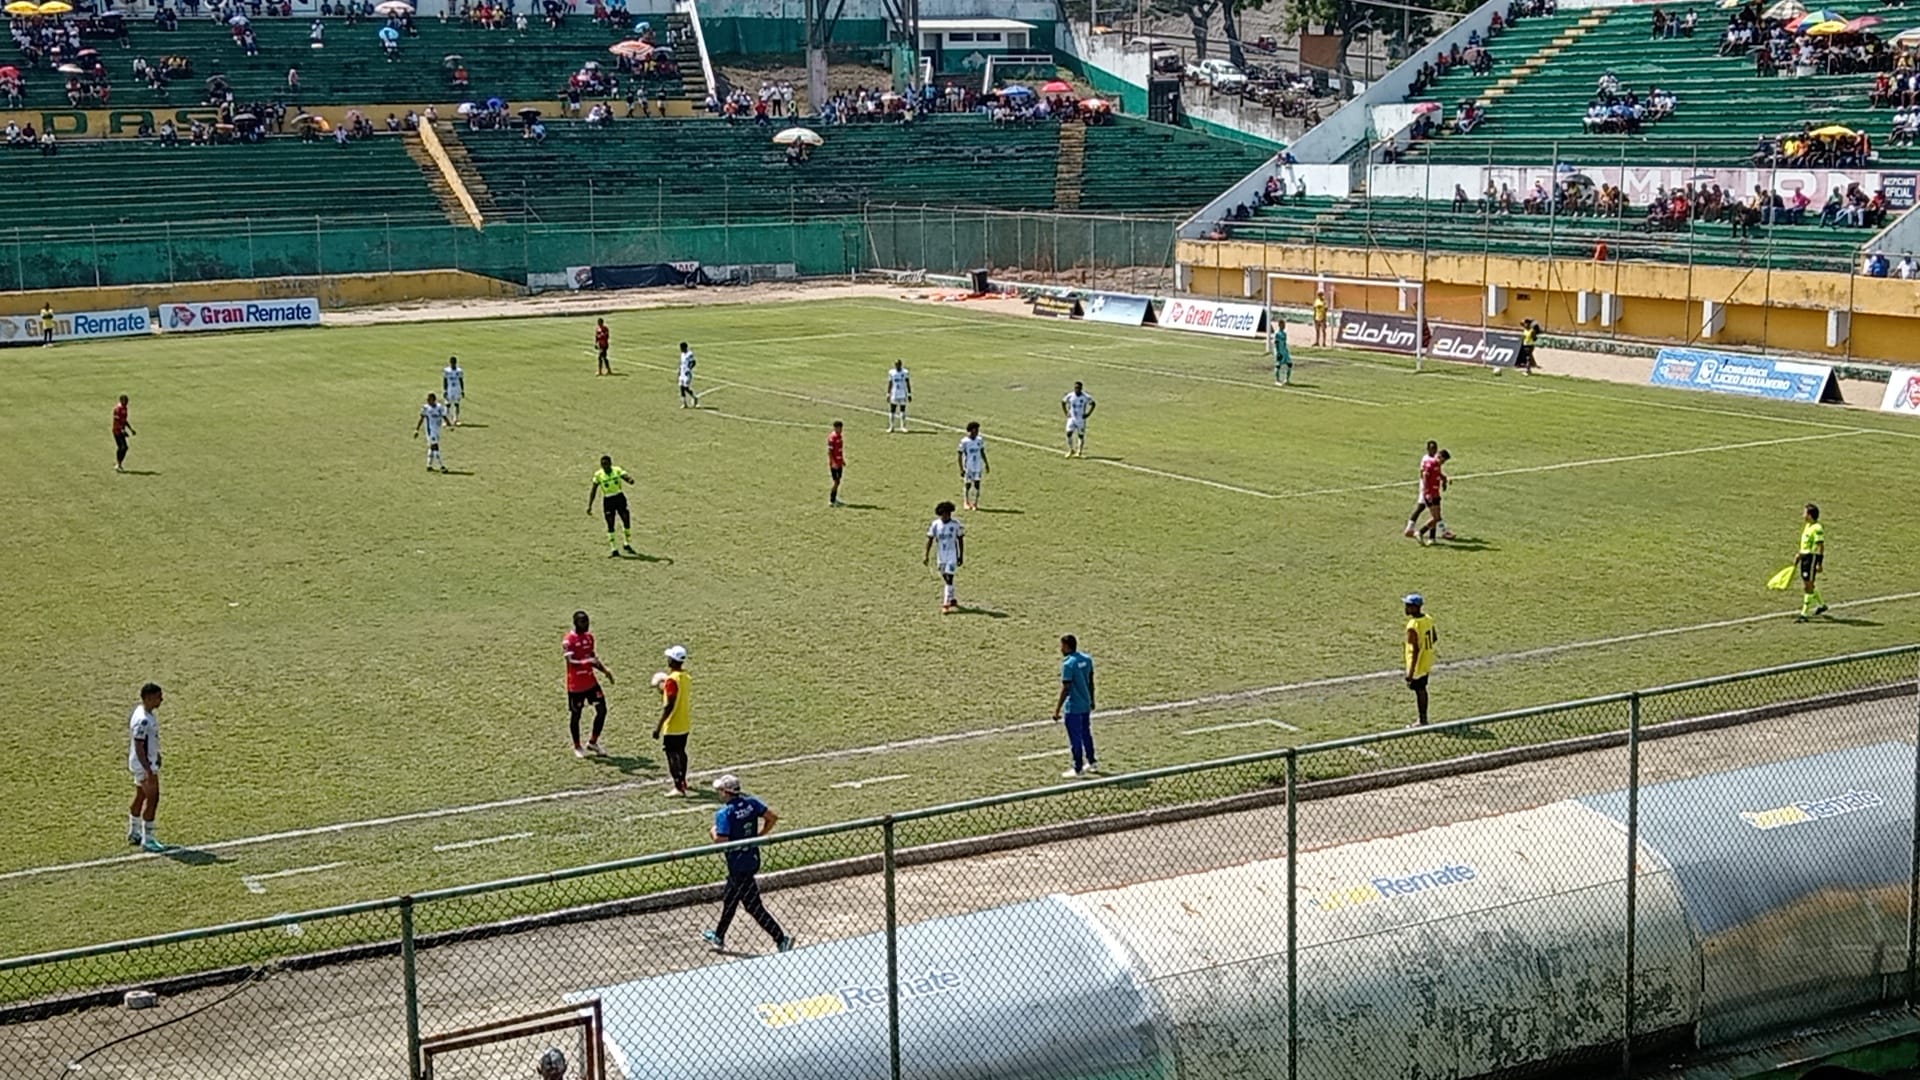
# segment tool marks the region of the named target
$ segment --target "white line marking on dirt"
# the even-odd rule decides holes
[[[324,872],[348,865],[343,861],[290,869],[263,874],[242,876],[241,882],[248,892],[255,894],[264,894],[267,890],[263,882],[274,879]]]
[[[1258,720],[1221,724],[1185,730],[1179,733],[1184,736],[1192,736],[1226,731],[1268,726],[1295,733],[1299,732],[1301,728],[1270,718]]]
[[[665,785],[665,777],[520,796],[488,802],[430,809],[192,845],[191,850],[219,851],[529,806],[608,795]],[[856,758],[1055,727],[1055,722],[1049,718],[881,743],[812,752],[693,772],[691,776],[705,778],[731,771],[742,772]],[[1545,646],[1438,664],[1441,671],[1468,670],[1599,648],[1784,619],[1797,615],[1797,610],[1786,610]],[[1318,678],[1200,696],[1173,701],[1140,704],[1096,712],[1095,719],[1109,719],[1236,703],[1283,694],[1404,677],[1404,668],[1398,668]],[[1,881],[124,864],[165,857],[142,853],[31,867],[0,873]],[[1920,589],[1831,604],[1831,610],[1842,611],[1920,599]]]
[[[530,832],[520,832],[496,836],[436,845],[431,849],[437,853],[474,848],[530,838],[536,834]]]
[[[848,789],[859,790],[871,785],[908,779],[910,774],[891,774],[882,776],[860,780],[842,781],[829,786],[834,789]]]
[[[1023,762],[1043,759],[1053,757],[1068,756],[1072,751],[1067,748],[1049,750],[1017,755],[1015,760]]]
[[[1455,481],[1471,480],[1645,461],[1676,457],[1734,451],[1871,434],[1867,429],[1850,429],[1815,434],[1628,455],[1623,455],[1461,474],[1453,477]],[[1418,480],[1402,480],[1372,484],[1281,493],[1276,498],[1287,499],[1341,495],[1417,486]]]

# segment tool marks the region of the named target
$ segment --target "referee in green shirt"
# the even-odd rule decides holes
[[[599,497],[607,528],[610,550],[609,557],[618,558],[623,552],[630,555],[638,554],[631,545],[630,513],[624,487],[632,482],[630,475],[623,469],[614,465],[610,456],[604,454],[600,460],[600,467],[593,475],[586,512],[591,515],[595,498]],[[619,542],[616,543],[615,522],[617,517],[620,524]]]

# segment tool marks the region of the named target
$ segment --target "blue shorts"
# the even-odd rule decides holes
[[[1068,712],[1064,713],[1064,722],[1068,724],[1079,724],[1084,725],[1090,722],[1091,713],[1090,712]]]

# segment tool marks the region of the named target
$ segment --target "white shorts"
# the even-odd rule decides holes
[[[963,472],[963,482],[977,484],[982,482],[983,478],[983,472],[974,470],[967,470]]]
[[[889,398],[890,405],[895,406],[901,406],[907,404],[909,399],[902,395],[894,395]]]
[[[956,574],[959,567],[956,563],[943,561],[937,564],[938,572],[944,575],[951,575]]]
[[[463,392],[459,391],[450,391],[445,396],[444,400],[449,404],[457,404],[462,400]]]
[[[129,764],[129,772],[136,786],[144,784],[150,776],[157,780],[157,772],[151,772],[142,768],[137,764]]]
[[[1066,424],[1066,432],[1069,434],[1080,433],[1084,433],[1086,421],[1083,419],[1069,419]]]

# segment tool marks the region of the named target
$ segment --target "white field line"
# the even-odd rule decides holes
[[[890,774],[872,778],[839,782],[829,785],[834,789],[849,789],[858,790],[871,785],[908,779],[910,774]]]
[[[1870,429],[1848,429],[1823,433],[1628,455],[1614,456],[1462,474],[1450,478],[1459,481],[1557,471],[1757,448],[1854,436],[1875,433]],[[1288,499],[1350,494],[1417,486],[1418,480],[1404,480],[1335,488],[1326,488],[1282,493],[1277,498]]]
[[[629,815],[622,818],[623,823],[635,821],[705,813],[710,808],[702,805],[682,808]]]
[[[241,882],[248,892],[256,894],[264,894],[267,890],[263,882],[274,879],[322,872],[349,865],[345,862],[334,862],[318,865],[296,868],[263,874],[242,876]]]
[[[585,787],[283,831],[195,845],[188,850],[219,851],[550,803],[604,796],[666,784],[665,777]],[[691,777],[716,777],[724,773],[754,771],[879,755],[1056,727],[1055,722],[1049,718],[859,746],[812,752],[692,772]],[[1437,664],[1440,672],[1486,668],[1572,652],[1785,619],[1798,614],[1791,609],[1553,645]],[[1236,703],[1302,691],[1405,677],[1403,669],[1397,668],[1341,675],[1212,694],[1171,701],[1139,704],[1095,712],[1095,719],[1112,719]],[[161,858],[165,856],[143,853],[18,869],[0,874],[0,881],[11,880]],[[1918,590],[1831,604],[1831,610],[1841,611],[1920,599]]]
[[[1024,762],[1038,760],[1054,757],[1068,756],[1071,752],[1070,748],[1062,748],[1049,750],[1017,755],[1014,760]]]
[[[759,424],[817,429],[822,425],[813,423],[756,417],[730,413],[704,408],[698,410],[701,414],[719,418]]]
[[[1272,727],[1295,733],[1299,732],[1301,728],[1270,718],[1258,720],[1221,724],[1184,730],[1179,733],[1184,736],[1191,736],[1258,727]]]
[[[536,834],[530,832],[514,833],[436,845],[431,849],[437,853],[468,849],[530,838]]]
[[[1137,374],[1241,387],[1264,391],[1284,392],[1290,395],[1317,398],[1370,407],[1383,407],[1406,404],[1398,402],[1391,403],[1348,397],[1265,382],[1183,372],[1168,371],[1092,359],[1075,352],[1064,356],[1029,351],[1025,355],[1039,359],[1070,362]]]

